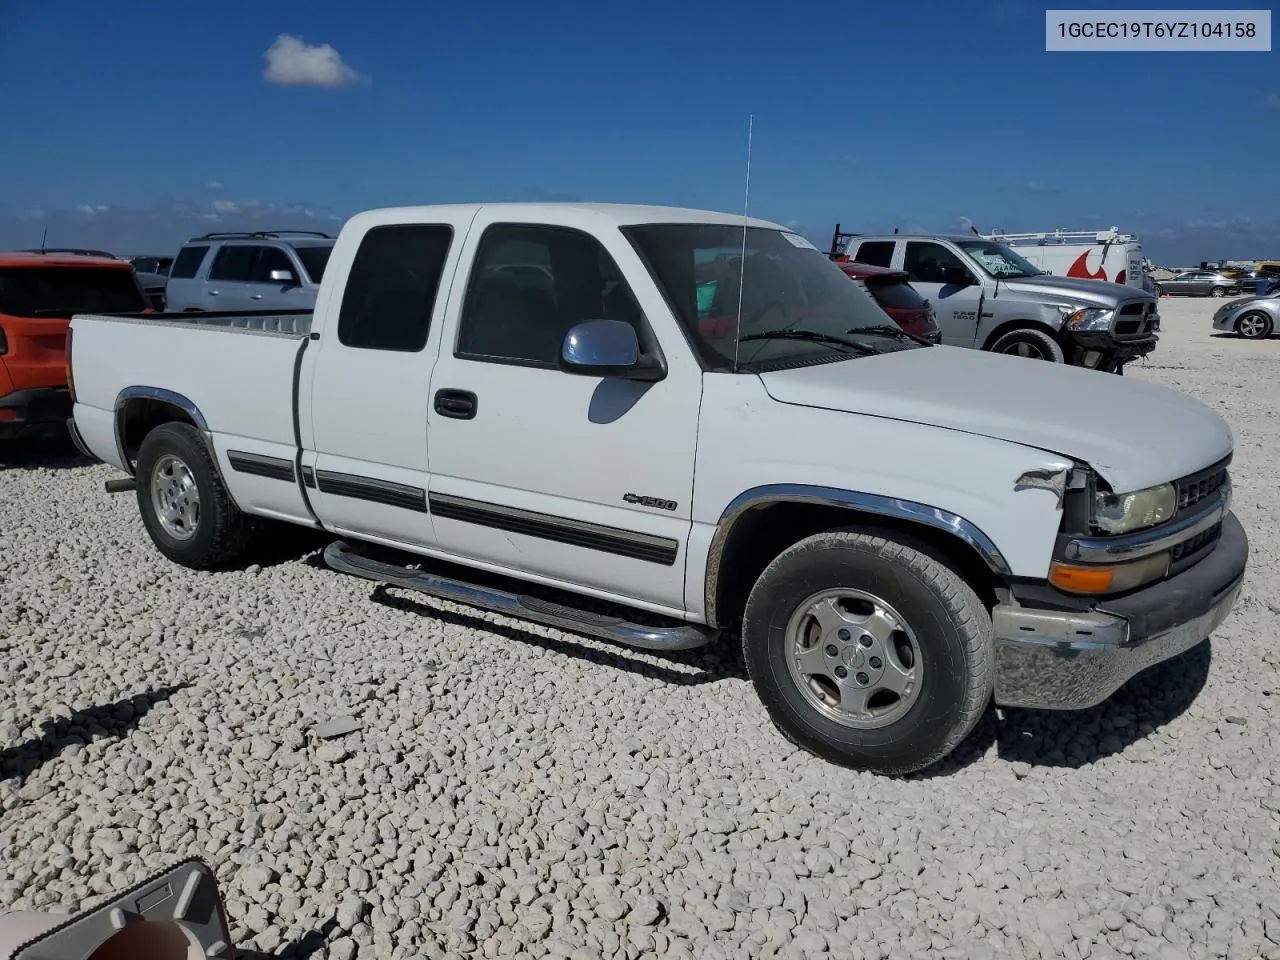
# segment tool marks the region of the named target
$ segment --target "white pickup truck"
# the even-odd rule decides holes
[[[892,325],[865,291],[805,240],[772,223],[686,209],[574,204],[482,204],[387,209],[357,214],[340,231],[312,313],[75,316],[69,346],[74,436],[85,452],[130,474],[145,528],[166,558],[198,570],[244,561],[262,517],[318,528],[336,537],[324,554],[330,567],[371,580],[650,650],[689,650],[726,632],[741,637],[746,667],[769,714],[784,735],[822,758],[887,774],[919,770],[951,752],[991,703],[1047,709],[1085,709],[1106,698],[1136,672],[1200,643],[1231,611],[1249,554],[1245,532],[1229,509],[1232,433],[1215,411],[1173,390],[1086,370],[916,342]],[[426,557],[540,586],[503,590],[419,569]],[[636,613],[598,613],[601,599]]]

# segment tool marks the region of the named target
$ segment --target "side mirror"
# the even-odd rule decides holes
[[[944,285],[967,286],[975,284],[976,280],[970,272],[963,267],[953,266],[943,267],[940,272],[941,277],[941,281]]]
[[[570,329],[563,340],[560,356],[560,369],[566,372],[585,376],[618,378],[647,381],[661,380],[664,375],[661,366],[655,361],[642,355],[634,327],[623,321],[602,319],[583,322]]]
[[[294,273],[289,270],[282,270],[278,269],[270,271],[269,278],[272,283],[294,284],[299,283]]]

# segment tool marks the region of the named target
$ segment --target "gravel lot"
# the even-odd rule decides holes
[[[191,854],[215,865],[238,942],[248,954],[380,958],[480,955],[584,958],[941,957],[1280,957],[1279,568],[1277,377],[1280,339],[1255,344],[1211,335],[1212,301],[1166,300],[1159,358],[1129,373],[1183,389],[1222,410],[1236,432],[1236,509],[1252,540],[1251,570],[1239,608],[1207,644],[1140,677],[1102,706],[1080,714],[989,713],[969,742],[939,769],[901,781],[838,770],[789,747],[766,720],[732,648],[662,659],[445,605],[374,595],[373,584],[324,570],[307,543],[282,542],[261,567],[208,576],[169,565],[147,541],[132,496],[102,493],[110,471],[59,451],[10,450],[0,468],[0,646],[8,680],[0,697],[0,908],[73,909]]]

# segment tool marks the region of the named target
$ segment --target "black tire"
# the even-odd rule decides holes
[[[1029,327],[1015,329],[1004,333],[993,342],[989,348],[991,352],[1012,355],[1058,363],[1065,363],[1065,355],[1062,347],[1055,338],[1045,331]]]
[[[137,460],[136,492],[139,509],[146,529],[159,551],[171,561],[190,568],[204,570],[221,568],[237,561],[246,552],[252,533],[252,523],[234,504],[221,480],[212,455],[199,430],[187,423],[169,422],[154,428],[144,437]],[[194,483],[198,512],[193,521],[184,526],[192,532],[186,537],[176,536],[168,530],[158,511],[157,496],[154,491],[158,468],[172,478],[175,461],[185,467]]]
[[[752,589],[744,613],[742,636],[745,663],[758,695],[779,731],[794,744],[836,764],[888,775],[904,774],[928,767],[953,751],[971,732],[991,700],[994,671],[994,641],[990,616],[973,589],[925,545],[895,535],[894,539],[855,529],[840,529],[811,536],[788,548],[769,564]],[[859,727],[833,717],[834,709],[823,710],[813,702],[816,688],[838,684],[834,677],[800,680],[792,672],[794,636],[789,626],[813,595],[838,588],[874,595],[901,617],[919,652],[919,673],[913,700],[901,702],[902,713],[882,727]],[[845,634],[833,642],[825,631],[809,650],[836,650],[836,641],[854,647]],[[848,663],[845,651],[831,663]]]
[[[1211,287],[1210,296],[1214,298],[1224,298],[1227,292],[1226,288],[1219,286]]]
[[[1251,311],[1238,318],[1235,324],[1235,332],[1241,339],[1258,340],[1265,339],[1271,335],[1273,327],[1272,320],[1266,313],[1259,311]],[[1243,323],[1247,319],[1256,322],[1254,323]],[[1260,324],[1255,323],[1261,320]]]
[[[1162,297],[1165,295],[1165,291],[1162,285],[1157,282],[1154,286],[1157,297]]]

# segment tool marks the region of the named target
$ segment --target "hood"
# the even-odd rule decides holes
[[[1007,290],[1014,293],[1052,297],[1056,296],[1093,305],[1112,307],[1123,301],[1139,299],[1157,300],[1154,295],[1129,286],[1108,281],[1051,276],[1046,275],[1021,279],[1003,279],[999,281],[1000,292]]]
[[[1107,373],[957,347],[929,347],[761,374],[766,391],[779,402],[931,425],[1017,443],[1088,463],[1118,492],[1128,492],[1179,478],[1215,463],[1232,452],[1233,439],[1225,420],[1209,407],[1177,391],[1151,383]]]
[[[1275,313],[1280,305],[1280,293],[1271,293],[1261,296],[1256,295],[1238,299],[1234,299],[1224,304],[1215,312],[1215,316],[1221,316],[1242,308],[1254,306],[1263,308]]]

